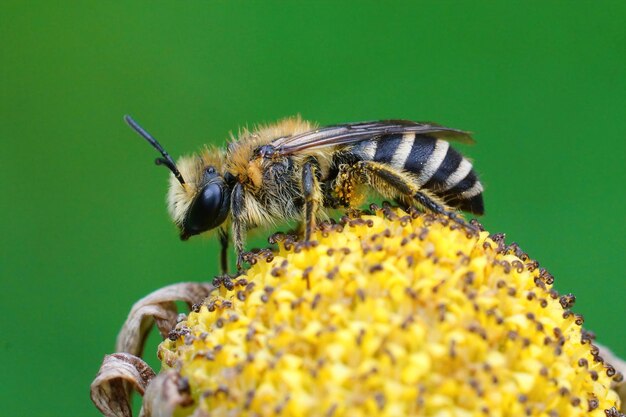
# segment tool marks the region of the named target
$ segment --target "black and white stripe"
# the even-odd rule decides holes
[[[378,141],[374,140],[365,140],[367,141],[362,141],[356,144],[352,150],[352,154],[353,153],[363,160],[374,160],[374,157],[376,154],[378,146]]]
[[[374,156],[373,161],[388,164],[392,161],[403,139],[403,135],[389,135],[379,140],[375,155]]]
[[[471,162],[450,146],[447,141],[435,139],[431,137],[412,133],[401,135],[391,135],[374,140],[362,141],[353,148],[353,152],[365,160],[369,160],[390,165],[397,169],[410,172],[417,177],[417,185],[431,191],[443,199],[452,206],[477,214],[482,214],[484,210],[482,198],[483,187],[473,169]]]
[[[402,137],[401,141],[396,149],[391,161],[392,166],[398,169],[404,169],[406,163],[409,157],[411,151],[414,145],[415,139],[415,133],[405,133]]]
[[[472,164],[466,158],[462,158],[460,163],[455,170],[455,171],[450,174],[445,181],[445,185],[442,191],[446,191],[450,189],[455,186],[462,180],[471,172],[472,168]]]
[[[441,140],[437,140],[433,151],[426,162],[423,168],[418,177],[417,181],[419,186],[422,187],[431,180],[439,169],[444,160],[445,159],[449,149],[449,145],[448,142]]]
[[[475,214],[484,214],[484,207],[482,195],[483,187],[476,174],[473,170],[470,170],[468,174],[462,179],[444,191],[442,196],[446,201],[450,205]]]

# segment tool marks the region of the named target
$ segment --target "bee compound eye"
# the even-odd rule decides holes
[[[181,236],[189,236],[201,233],[207,231],[216,227],[223,223],[228,214],[229,204],[230,199],[228,191],[221,182],[213,182],[204,186],[193,201],[185,219]]]

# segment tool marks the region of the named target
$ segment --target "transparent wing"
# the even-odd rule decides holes
[[[424,134],[440,139],[470,144],[475,143],[469,132],[445,127],[429,122],[415,122],[404,120],[384,120],[378,121],[364,122],[329,126],[289,137],[277,138],[272,144],[278,154],[286,155],[308,150],[357,142],[368,139],[377,139],[384,136],[395,134],[403,134],[407,133]]]

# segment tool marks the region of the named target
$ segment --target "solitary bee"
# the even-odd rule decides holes
[[[482,186],[469,160],[448,145],[453,140],[465,143],[474,143],[469,133],[431,123],[421,123],[403,120],[391,120],[343,124],[319,128],[313,123],[294,117],[251,130],[244,130],[223,149],[209,148],[195,155],[180,158],[177,165],[160,144],[130,117],[125,115],[126,122],[162,154],[155,163],[164,165],[172,172],[167,200],[169,212],[183,239],[217,228],[221,244],[221,267],[224,274],[227,270],[228,227],[230,227],[237,256],[237,269],[241,271],[247,230],[258,226],[274,224],[286,220],[302,221],[305,242],[310,240],[317,221],[325,216],[324,208],[357,207],[362,204],[367,188],[386,198],[393,199],[404,205],[416,205],[426,211],[440,214],[467,228],[473,228],[459,217],[455,208],[479,215],[483,214]]]

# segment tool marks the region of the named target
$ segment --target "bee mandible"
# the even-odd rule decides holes
[[[364,202],[367,191],[372,190],[384,198],[393,199],[405,206],[416,205],[425,211],[440,214],[468,229],[474,229],[459,216],[457,210],[463,210],[478,215],[484,214],[483,187],[470,161],[450,146],[449,141],[474,143],[469,133],[431,123],[423,123],[404,120],[389,120],[333,125],[321,128],[296,116],[250,130],[245,129],[224,148],[207,148],[194,155],[180,158],[176,163],[158,142],[129,116],[124,116],[127,123],[162,154],[155,162],[167,167],[171,172],[167,202],[169,214],[179,229],[181,239],[185,240],[194,235],[217,229],[221,246],[221,269],[224,274],[228,268],[227,255],[230,228],[237,257],[237,270],[241,272],[247,231],[254,227],[271,225],[290,220],[300,221],[304,230],[304,240],[309,242],[317,222],[326,217],[326,208],[357,208]]]

